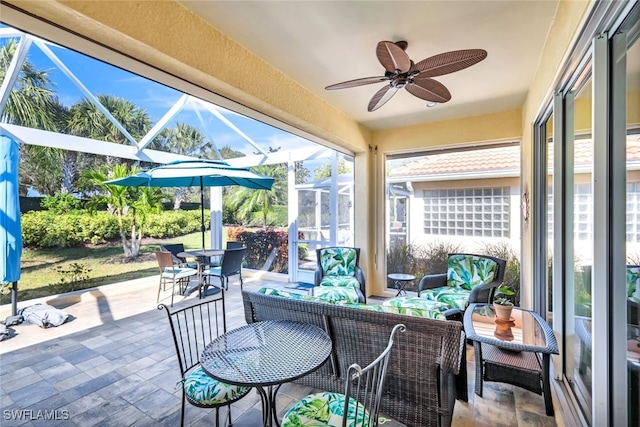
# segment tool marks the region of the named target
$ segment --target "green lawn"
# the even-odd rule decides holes
[[[135,260],[125,262],[123,249],[119,242],[93,247],[44,249],[24,249],[21,260],[21,278],[18,284],[18,300],[22,301],[80,289],[91,288],[154,275],[158,274],[158,266],[154,254],[162,243],[183,243],[186,249],[195,249],[201,247],[201,233],[198,232],[176,238],[161,240],[154,240],[142,245],[139,257]],[[65,279],[69,281],[73,280],[74,271],[81,273],[75,276],[88,276],[87,280],[71,283],[60,283]],[[10,294],[0,295],[0,304],[10,303]],[[206,232],[205,241],[210,242],[210,233]]]

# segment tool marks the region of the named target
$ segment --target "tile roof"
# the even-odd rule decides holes
[[[513,146],[496,147],[484,149],[474,149],[430,154],[392,169],[389,174],[389,178],[428,176],[454,174],[458,175],[480,173],[516,172],[515,176],[520,174],[520,146]],[[577,139],[575,143],[575,154],[574,161],[576,166],[585,166],[591,163],[592,159],[591,149],[592,145],[592,139]],[[640,135],[629,135],[627,139],[627,161],[640,161]],[[553,152],[549,156],[549,161],[553,162]]]

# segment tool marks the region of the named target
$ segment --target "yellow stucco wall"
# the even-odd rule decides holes
[[[549,99],[554,90],[553,83],[559,68],[592,6],[592,1],[561,0],[558,5],[536,73],[523,107],[522,121],[521,162],[522,168],[521,191],[528,191],[530,195],[529,200],[536,201],[536,195],[532,193],[533,169],[533,124],[544,105],[545,101]],[[533,304],[533,272],[531,262],[527,261],[533,259],[533,240],[532,229],[528,223],[524,223],[522,232],[521,271],[522,280],[521,303],[523,307],[531,308]]]

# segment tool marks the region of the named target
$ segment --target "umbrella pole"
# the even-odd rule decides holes
[[[17,281],[12,283],[11,301],[12,305],[12,316],[16,316],[17,314],[17,299],[18,283]]]
[[[202,247],[204,250],[205,246],[205,232],[204,211],[204,202],[203,185],[203,181],[202,177],[200,177],[201,209],[201,223],[202,243]]]

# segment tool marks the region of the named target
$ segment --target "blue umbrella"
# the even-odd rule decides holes
[[[4,262],[0,268],[1,278],[0,284],[12,283],[12,314],[16,316],[17,306],[17,284],[21,273],[20,264],[23,245],[20,220],[20,211],[18,185],[19,146],[14,140],[2,134],[0,138],[0,249]]]
[[[205,229],[204,220],[204,202],[203,187],[218,187],[232,185],[238,185],[254,189],[271,190],[275,179],[255,173],[246,168],[232,167],[227,162],[199,159],[196,160],[184,160],[176,161],[130,176],[108,181],[104,183],[124,186],[175,187],[200,187],[201,200],[202,240],[202,246],[205,247],[204,236]]]

